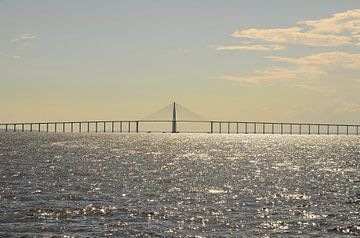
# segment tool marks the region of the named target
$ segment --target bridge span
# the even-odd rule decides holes
[[[360,125],[354,124],[313,123],[291,122],[272,122],[250,121],[207,120],[202,118],[195,120],[178,119],[177,107],[181,109],[188,110],[175,103],[173,103],[157,112],[162,112],[171,109],[172,118],[163,120],[150,118],[139,120],[103,120],[81,121],[63,121],[41,122],[22,122],[0,123],[0,131],[9,132],[15,132],[19,131],[24,132],[83,133],[98,133],[102,132],[121,133],[161,132],[176,133],[201,133],[220,134],[224,133],[231,134],[288,134],[293,135],[297,134],[302,135],[359,135],[359,131]],[[201,117],[196,114],[188,111],[197,117]]]
[[[312,135],[316,134],[321,135],[359,135],[359,131],[360,125],[348,124],[305,123],[287,122],[265,122],[243,121],[224,121],[218,120],[214,121],[182,120],[177,120],[174,124],[174,120],[118,120],[114,121],[110,120],[104,121],[64,121],[52,122],[0,123],[0,131],[11,132],[30,132],[77,133],[98,133],[102,132],[123,133],[158,132],[178,133],[187,132],[209,133],[212,134],[216,133],[220,134],[224,133],[231,134],[287,134]],[[208,129],[199,131],[183,130],[177,129],[179,124],[192,124],[192,126],[201,125],[203,129],[205,124]],[[171,130],[152,130],[146,129],[146,124],[157,124],[165,126],[168,124],[171,125]]]

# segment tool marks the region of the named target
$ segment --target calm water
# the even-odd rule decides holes
[[[38,237],[63,236],[88,236],[191,237],[302,237],[336,236],[360,237],[360,137],[332,136],[211,135],[179,134],[54,134],[32,133],[0,133],[0,236],[34,236]]]

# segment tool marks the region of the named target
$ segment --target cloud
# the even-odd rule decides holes
[[[16,59],[21,58],[19,55],[9,54],[8,53],[0,52],[0,56],[3,56],[12,58]]]
[[[223,76],[219,78],[230,81],[234,81],[249,84],[258,84],[262,82],[277,81],[284,81],[298,79],[319,77],[327,73],[316,67],[299,67],[294,69],[278,68],[268,68],[264,70],[255,71],[253,75],[249,76]]]
[[[21,35],[21,39],[24,40],[34,39],[37,38],[37,35],[35,35],[31,33],[25,33]]]
[[[307,79],[317,79],[327,74],[329,68],[343,68],[349,70],[360,70],[360,54],[344,52],[326,52],[302,57],[294,58],[275,56],[265,57],[277,62],[283,62],[291,64],[291,68],[268,68],[264,70],[255,71],[253,75],[247,76],[224,76],[220,79],[231,81],[235,81],[250,84],[257,84],[262,82],[286,80]],[[323,91],[329,91],[328,88],[311,88],[302,86],[303,89]]]
[[[191,52],[190,49],[182,48],[177,49],[178,52],[183,53],[190,53]]]
[[[300,21],[296,23],[296,26],[288,28],[267,28],[269,29],[253,28],[235,31],[231,35],[232,37],[241,38],[245,38],[257,40],[262,40],[277,43],[300,44],[312,46],[323,46],[327,47],[334,46],[338,46],[348,44],[352,44],[359,45],[360,43],[354,41],[360,33],[360,9],[354,9],[344,12],[335,14],[331,17],[317,20],[310,20]]]
[[[355,34],[353,35],[352,35],[356,42],[355,43],[356,46],[360,46],[360,34]]]
[[[23,41],[28,42],[33,39],[38,38],[38,36],[32,33],[24,33],[19,36],[19,37],[12,40],[14,42],[19,41]]]
[[[258,39],[267,41],[271,42],[282,43],[286,43],[301,44],[315,46],[335,46],[347,44],[351,43],[352,38],[347,36],[329,35],[318,34],[316,33],[302,32],[299,27],[293,27],[291,28],[284,28],[262,29],[258,29],[254,28],[235,32],[231,34],[232,37]]]
[[[297,58],[292,58],[276,56],[265,57],[275,61],[280,62],[284,62],[298,65],[307,66],[314,66],[325,67],[330,66],[341,67],[347,69],[355,70],[360,69],[360,54],[355,53],[341,52],[324,52],[326,53],[321,53],[303,57]]]
[[[352,34],[356,34],[360,32],[360,9],[352,9],[354,10],[349,10],[345,12],[333,14],[333,17],[316,20],[312,20],[300,21],[296,24],[304,25],[310,28],[310,32],[319,33],[335,33],[337,34],[346,31],[350,32]]]
[[[236,50],[244,50],[261,51],[274,51],[281,50],[285,49],[285,46],[277,45],[267,45],[269,46],[263,45],[231,45],[227,46],[220,46],[216,47],[216,50],[223,51],[227,50],[231,51]]]
[[[334,112],[340,113],[338,112],[345,113],[353,113],[360,112],[360,104],[351,102],[342,102],[344,103],[340,103],[342,104],[336,108],[335,108]]]
[[[335,88],[327,86],[316,86],[304,84],[296,84],[291,87],[293,88],[300,89],[304,90],[309,91],[320,93],[324,93],[328,94],[333,93],[337,91]]]
[[[0,56],[4,56],[8,58],[12,58],[16,59],[21,58],[21,56],[17,54],[12,53],[10,51],[16,52],[18,53],[25,50],[31,44],[32,40],[33,40],[39,37],[35,34],[31,33],[24,33],[17,37],[9,41],[12,41],[16,48],[11,50],[7,49],[10,53],[7,53],[0,51]]]

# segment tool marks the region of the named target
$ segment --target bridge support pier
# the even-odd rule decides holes
[[[113,134],[114,132],[114,121],[112,121],[111,124],[111,130]]]
[[[280,126],[280,133],[283,134],[283,123],[281,123]]]
[[[95,122],[95,131],[97,134],[98,130],[98,122]]]
[[[103,128],[104,126],[103,131],[105,134],[106,132],[106,122],[104,120],[103,124]]]
[[[87,133],[91,132],[90,131],[90,122],[87,122]]]
[[[22,132],[26,131],[24,129],[24,124],[22,124]]]
[[[263,134],[267,133],[266,132],[266,125],[267,124],[263,123]]]
[[[57,130],[57,123],[54,123],[54,131],[56,134]]]
[[[139,121],[136,121],[136,133],[140,132],[139,131]]]
[[[318,123],[317,128],[317,134],[320,135],[320,125]]]
[[[228,134],[230,134],[230,122],[227,123],[228,129]]]
[[[211,121],[210,124],[210,132],[212,135],[213,131],[213,121]]]
[[[257,134],[257,125],[258,124],[254,123],[254,134]]]
[[[33,128],[33,124],[31,122],[30,127],[30,132],[32,132]]]
[[[130,134],[131,130],[131,122],[129,120],[128,125],[128,131]]]
[[[120,133],[122,133],[122,122],[120,120]]]
[[[248,128],[248,123],[246,121],[245,123],[245,134],[248,134],[248,129],[247,126]]]
[[[290,135],[292,135],[292,124],[288,124],[290,125]]]

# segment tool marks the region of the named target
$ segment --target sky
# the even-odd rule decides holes
[[[0,0],[0,122],[50,121],[57,120],[96,120],[141,119],[174,101],[210,120],[237,120],[348,123],[360,124],[360,0],[254,0],[250,1],[232,0],[221,1],[215,0],[105,0]]]

